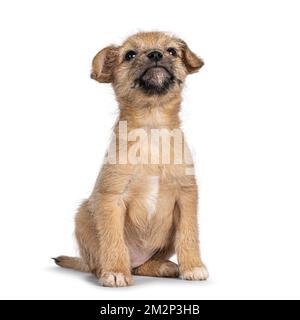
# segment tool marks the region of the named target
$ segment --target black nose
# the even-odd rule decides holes
[[[155,61],[155,62],[159,61],[163,58],[163,54],[161,52],[157,51],[154,51],[150,52],[147,56],[151,61]]]

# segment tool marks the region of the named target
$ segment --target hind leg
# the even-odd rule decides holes
[[[170,277],[175,278],[179,276],[179,272],[178,265],[168,260],[175,252],[174,246],[175,230],[174,226],[170,233],[169,240],[165,247],[161,249],[149,260],[142,265],[138,267],[133,269],[132,272],[135,275],[145,276],[160,277]],[[174,213],[174,222],[177,220],[176,211]]]
[[[157,260],[151,259],[139,267],[133,269],[132,272],[135,275],[145,276],[160,277],[178,277],[179,273],[177,264],[167,260]]]
[[[93,219],[93,217],[90,212],[88,208],[88,201],[84,201],[81,205],[77,213],[75,221],[75,234],[79,248],[81,257],[83,262],[88,268],[90,272],[96,275],[96,271],[99,265],[98,256],[98,252],[99,252],[98,248],[99,244],[97,237],[97,233]]]

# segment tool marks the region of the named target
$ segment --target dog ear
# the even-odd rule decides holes
[[[183,40],[179,40],[182,50],[182,59],[184,63],[189,74],[197,72],[204,64],[203,60],[196,55],[195,53],[190,50],[188,46]]]
[[[118,48],[114,46],[108,46],[97,53],[92,62],[92,67],[91,78],[101,83],[108,83],[112,82],[113,78],[113,71],[118,55]]]

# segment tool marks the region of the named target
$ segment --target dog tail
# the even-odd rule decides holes
[[[57,265],[61,267],[73,269],[79,271],[85,272],[89,272],[90,271],[89,268],[82,258],[74,257],[62,256],[58,256],[60,257],[52,258]]]

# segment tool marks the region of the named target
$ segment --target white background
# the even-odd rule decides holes
[[[300,298],[300,259],[299,254],[300,194],[299,109],[300,105],[299,82],[300,78],[299,1],[253,0],[161,1],[57,1],[12,0],[1,2],[0,9],[0,136],[1,141],[0,194],[0,241],[1,251],[0,298],[101,299],[189,299]],[[113,92],[109,85],[99,84],[89,78],[91,60],[98,50],[112,43],[119,43],[138,30],[161,30],[170,31],[183,38],[205,61],[205,67],[188,79],[185,90],[182,116],[186,133],[195,152],[200,187],[200,222],[202,255],[211,275],[208,282],[196,282],[151,278],[135,278],[135,286],[117,289],[101,288],[91,275],[60,269],[49,258],[61,254],[77,254],[73,233],[75,211],[80,202],[89,195],[101,164],[117,111]]]

